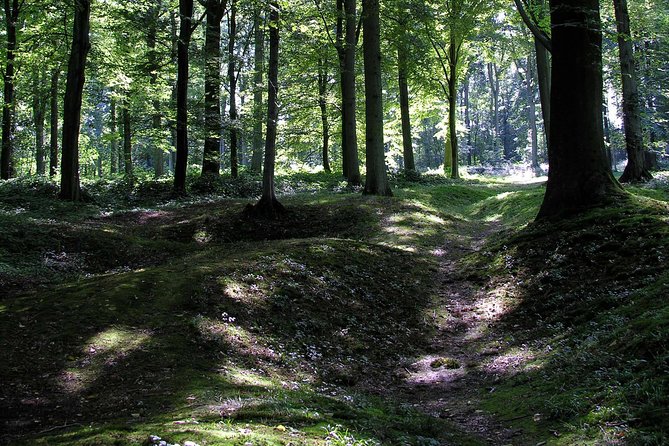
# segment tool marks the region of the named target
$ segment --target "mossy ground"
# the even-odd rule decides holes
[[[146,186],[143,195],[124,186],[121,199],[111,185],[90,185],[91,202],[83,205],[60,203],[44,183],[0,185],[0,284],[5,292],[0,301],[0,421],[3,426],[0,442],[11,444],[142,444],[153,434],[173,443],[226,444],[421,445],[486,443],[485,435],[466,433],[447,421],[425,415],[375,388],[404,379],[396,371],[424,353],[430,338],[439,331],[433,316],[444,311],[436,307],[438,251],[496,230],[483,248],[460,259],[455,279],[472,282],[485,291],[513,290],[498,294],[509,310],[488,328],[507,349],[529,348],[532,357],[512,374],[492,376],[495,390],[481,389],[483,408],[505,423],[523,428],[526,442],[539,440],[565,444],[628,439],[660,443],[666,434],[669,325],[665,252],[669,238],[665,183],[632,191],[644,196],[555,225],[529,225],[544,193],[540,184],[522,186],[498,181],[457,181],[423,177],[420,182],[398,182],[394,198],[364,197],[346,190],[334,174],[283,179],[284,190],[295,194],[281,198],[290,212],[280,221],[244,220],[241,212],[249,200],[212,196],[175,200]],[[245,181],[201,186],[205,190],[253,191]]]

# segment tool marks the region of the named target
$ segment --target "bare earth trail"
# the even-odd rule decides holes
[[[526,437],[522,430],[508,427],[511,420],[500,420],[480,407],[480,395],[484,392],[494,392],[496,382],[513,373],[528,357],[521,352],[510,353],[506,351],[505,331],[495,323],[505,310],[503,301],[507,293],[503,286],[498,289],[487,289],[481,284],[473,283],[462,273],[463,267],[460,262],[468,253],[481,250],[487,238],[502,228],[494,224],[465,222],[458,233],[450,234],[448,242],[434,253],[440,258],[432,324],[438,328],[425,349],[429,353],[410,365],[395,372],[403,378],[385,390],[388,397],[410,404],[416,409],[434,417],[448,419],[464,432],[479,438],[482,443],[493,445],[525,445],[546,444]]]

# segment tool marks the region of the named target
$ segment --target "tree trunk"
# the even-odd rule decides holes
[[[531,167],[535,174],[539,175],[541,171],[538,159],[538,141],[536,117],[536,106],[534,100],[535,96],[534,83],[534,71],[532,67],[534,62],[530,55],[527,58],[527,70],[525,82],[526,86],[526,94],[528,106],[528,119],[529,125],[531,146],[530,159]]]
[[[61,188],[60,195],[63,199],[75,201],[80,200],[79,163],[79,152],[78,148],[83,90],[85,78],[85,68],[88,52],[90,48],[89,34],[90,20],[90,0],[76,0],[75,4],[72,47],[69,60],[63,111],[64,118],[63,123],[61,172]]]
[[[188,136],[187,132],[188,118],[188,86],[189,56],[188,49],[192,32],[191,25],[193,10],[193,0],[179,0],[180,21],[177,54],[177,85],[176,92],[177,96],[176,149],[176,158],[174,180],[174,189],[176,194],[184,194],[186,187],[186,179],[188,156]]]
[[[36,165],[38,175],[44,175],[46,171],[44,144],[45,140],[44,136],[45,124],[46,106],[45,93],[42,87],[46,79],[46,72],[42,70],[34,74],[33,101],[33,118],[35,130],[35,143]]]
[[[469,80],[468,78],[464,80],[463,90],[464,96],[463,100],[464,104],[464,117],[466,133],[467,143],[467,165],[471,166],[473,162],[472,146],[471,133],[470,131],[471,127],[470,108],[469,91]]]
[[[541,105],[542,117],[544,124],[544,129],[547,146],[550,145],[551,107],[550,103],[551,93],[551,62],[549,52],[539,41],[535,40],[536,63],[537,69],[537,75],[540,98]]]
[[[355,60],[356,54],[356,27],[357,23],[356,0],[344,0],[344,12],[345,18],[343,52],[342,82],[341,86],[342,92],[342,139],[344,170],[349,185],[356,186],[361,184],[358,156],[357,134]]]
[[[254,115],[252,160],[250,170],[258,173],[262,170],[263,147],[263,136],[262,129],[263,121],[262,117],[263,107],[263,88],[262,84],[263,80],[264,52],[264,32],[261,14],[261,9],[258,7],[254,13],[254,82],[253,111]]]
[[[455,34],[452,29],[451,33],[449,47],[449,76],[448,83],[449,93],[448,97],[449,103],[449,138],[450,144],[451,178],[455,179],[459,178],[459,154],[458,141],[456,129],[457,111],[457,66],[459,62],[459,43],[456,38]]]
[[[229,110],[230,124],[229,128],[230,142],[229,152],[230,152],[231,177],[236,178],[238,175],[238,117],[236,97],[236,88],[237,84],[236,69],[236,62],[235,47],[237,30],[236,13],[236,0],[231,0],[230,18],[229,27],[228,58],[229,105]]]
[[[110,144],[111,160],[110,164],[111,168],[111,173],[114,174],[120,171],[118,148],[117,131],[116,103],[116,100],[112,97],[110,107],[110,131],[112,139]]]
[[[413,151],[411,129],[407,72],[407,62],[406,35],[405,28],[402,26],[400,41],[398,45],[398,81],[400,101],[401,122],[402,134],[404,170],[408,177],[416,174],[416,170]]]
[[[542,219],[558,218],[591,207],[606,204],[613,196],[622,195],[623,191],[611,173],[604,146],[602,116],[603,83],[602,76],[602,39],[598,0],[551,0],[552,41],[553,55],[551,106],[552,120],[549,151],[549,173],[545,196],[537,218]]]
[[[385,161],[383,121],[382,84],[380,37],[379,0],[363,0],[363,46],[365,85],[366,151],[366,171],[365,194],[392,196],[392,192],[388,182]]]
[[[491,62],[487,64],[488,75],[491,93],[491,116],[493,121],[491,126],[493,131],[492,138],[492,145],[493,153],[497,155],[498,140],[499,134],[499,83],[498,70],[495,63]]]
[[[59,82],[60,70],[56,68],[52,71],[51,76],[50,101],[50,154],[49,173],[50,177],[54,177],[56,175],[58,167],[58,136],[59,110],[58,105],[59,93],[58,88]]]
[[[205,56],[205,94],[204,98],[205,118],[205,138],[203,156],[202,175],[219,175],[220,169],[221,118],[220,98],[221,42],[221,21],[223,17],[224,7],[219,0],[206,0],[206,31],[204,52]]]
[[[148,56],[149,81],[152,88],[152,94],[157,95],[157,88],[158,72],[160,68],[158,56],[156,49],[157,31],[157,23],[161,1],[157,5],[149,10],[148,21],[147,40]],[[153,142],[153,152],[154,174],[156,178],[161,177],[164,173],[164,159],[162,147],[159,141],[162,128],[162,122],[160,110],[160,100],[155,97],[152,101],[153,111],[151,123]]]
[[[132,152],[132,146],[131,123],[129,108],[127,98],[123,104],[122,114],[123,124],[123,145],[124,167],[125,176],[132,179],[133,175]]]
[[[650,180],[652,176],[645,166],[643,140],[640,111],[640,98],[638,90],[635,64],[631,41],[630,22],[627,4],[627,0],[613,0],[617,26],[619,54],[622,82],[623,121],[628,159],[627,164],[620,179],[621,182],[636,182]]]
[[[16,53],[17,35],[16,29],[19,12],[19,0],[4,0],[4,6],[6,29],[6,64],[4,76],[4,100],[2,118],[2,145],[0,155],[0,179],[9,179],[14,175],[13,154],[14,125],[13,121],[14,101],[14,77],[15,69],[14,65]]]
[[[322,131],[322,161],[324,170],[329,173],[331,169],[329,161],[329,126],[327,108],[327,87],[328,83],[327,68],[327,61],[323,60],[323,58],[319,58],[319,71],[318,76],[319,98],[319,106],[321,111]]]
[[[257,204],[246,209],[248,215],[266,218],[276,218],[286,211],[276,198],[274,183],[274,175],[276,151],[276,141],[278,114],[278,67],[279,45],[279,28],[280,22],[279,3],[275,0],[269,2],[269,54],[268,91],[268,106],[264,164],[263,173],[262,196]]]

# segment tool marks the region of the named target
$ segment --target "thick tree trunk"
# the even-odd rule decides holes
[[[56,175],[58,167],[58,140],[59,114],[58,101],[59,97],[58,92],[60,69],[54,69],[51,74],[50,103],[50,154],[49,173],[50,177],[54,177]]]
[[[230,145],[229,149],[230,155],[231,176],[235,179],[238,175],[238,117],[236,97],[237,84],[236,69],[236,60],[235,49],[237,29],[236,16],[236,0],[231,0],[230,18],[229,25],[228,60],[229,103],[229,113],[230,123],[229,127]]]
[[[176,156],[174,180],[174,189],[176,194],[184,194],[186,187],[186,179],[188,156],[188,136],[187,132],[188,120],[188,83],[189,61],[188,49],[192,32],[191,25],[193,10],[193,0],[179,0],[180,21],[177,54],[177,84],[176,93],[177,97],[176,142]]]
[[[14,175],[13,156],[14,122],[13,124],[14,98],[14,78],[15,68],[14,66],[17,41],[17,33],[16,29],[19,12],[19,0],[4,0],[4,8],[6,28],[6,63],[4,75],[4,88],[2,122],[2,145],[0,153],[0,179],[9,179]]]
[[[591,207],[604,204],[614,196],[623,194],[622,189],[611,173],[604,146],[602,116],[602,39],[598,0],[550,0],[551,11],[553,56],[551,106],[552,117],[549,152],[549,174],[545,196],[537,218],[542,219],[556,218]]]
[[[409,99],[407,75],[407,52],[405,40],[405,35],[402,35],[398,47],[398,81],[400,101],[401,125],[402,131],[403,153],[404,167],[405,173],[409,176],[417,174],[415,165],[412,141],[410,115]]]
[[[325,61],[321,58],[319,58],[319,71],[318,76],[319,98],[318,102],[321,111],[322,131],[322,161],[324,170],[329,173],[331,169],[329,161],[329,125],[327,109],[327,88],[328,84],[327,67],[327,61]]]
[[[264,54],[264,32],[261,14],[261,9],[258,7],[254,13],[254,85],[253,108],[254,117],[253,132],[253,143],[250,171],[259,173],[262,169],[263,149],[263,134],[262,130],[263,120],[263,88],[262,84],[263,80]]]
[[[122,112],[123,128],[123,146],[124,168],[125,177],[132,178],[133,174],[132,153],[132,145],[131,122],[129,108],[127,100],[124,101]]]
[[[355,71],[357,14],[356,13],[356,0],[344,0],[344,32],[342,82],[342,139],[344,170],[349,185],[356,186],[361,184],[358,156],[357,131],[356,108],[356,86]]]
[[[221,123],[221,110],[220,106],[221,60],[220,56],[221,50],[221,21],[223,17],[224,7],[219,0],[206,0],[206,30],[204,51],[205,55],[205,94],[204,98],[205,118],[205,138],[203,156],[202,175],[219,175],[220,167]]]
[[[45,92],[42,87],[46,79],[46,72],[41,70],[34,75],[33,98],[33,119],[35,130],[35,143],[36,165],[38,175],[44,175],[46,172],[45,153],[44,146],[45,139],[44,135],[45,125],[46,107]]]
[[[279,3],[275,0],[269,2],[269,61],[268,84],[268,102],[267,123],[264,160],[262,196],[258,203],[254,206],[247,207],[247,214],[258,217],[267,218],[276,218],[286,211],[276,198],[274,183],[274,177],[276,150],[276,141],[278,114],[278,67],[279,45],[279,28],[280,22]]]
[[[636,182],[649,180],[653,177],[646,168],[645,163],[640,110],[640,98],[638,90],[635,63],[632,47],[629,15],[626,0],[613,0],[617,26],[619,54],[622,81],[623,121],[628,159],[627,164],[620,179],[621,182]]]
[[[90,0],[76,0],[75,4],[72,47],[69,60],[63,111],[64,118],[63,123],[61,172],[61,188],[60,195],[63,199],[75,201],[80,200],[79,163],[79,152],[78,148],[83,90],[85,78],[85,66],[90,44],[89,38],[90,16]]]
[[[385,160],[383,125],[382,81],[380,37],[379,0],[363,0],[363,46],[365,85],[366,149],[366,179],[364,193],[369,194],[391,196],[392,192],[388,182]]]

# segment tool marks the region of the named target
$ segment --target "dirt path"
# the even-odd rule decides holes
[[[461,233],[452,235],[444,247],[436,252],[440,259],[437,296],[435,306],[432,323],[439,328],[426,348],[428,353],[401,372],[405,376],[400,385],[388,390],[389,394],[432,416],[447,419],[464,431],[480,438],[483,442],[493,445],[524,445],[537,443],[525,438],[522,430],[509,428],[508,423],[483,410],[480,405],[480,397],[483,392],[494,392],[496,382],[508,375],[526,358],[506,352],[503,331],[494,324],[505,309],[500,296],[505,290],[489,290],[467,280],[461,273],[462,267],[459,263],[465,255],[481,249],[486,239],[501,228],[492,225],[471,227],[463,226]]]

